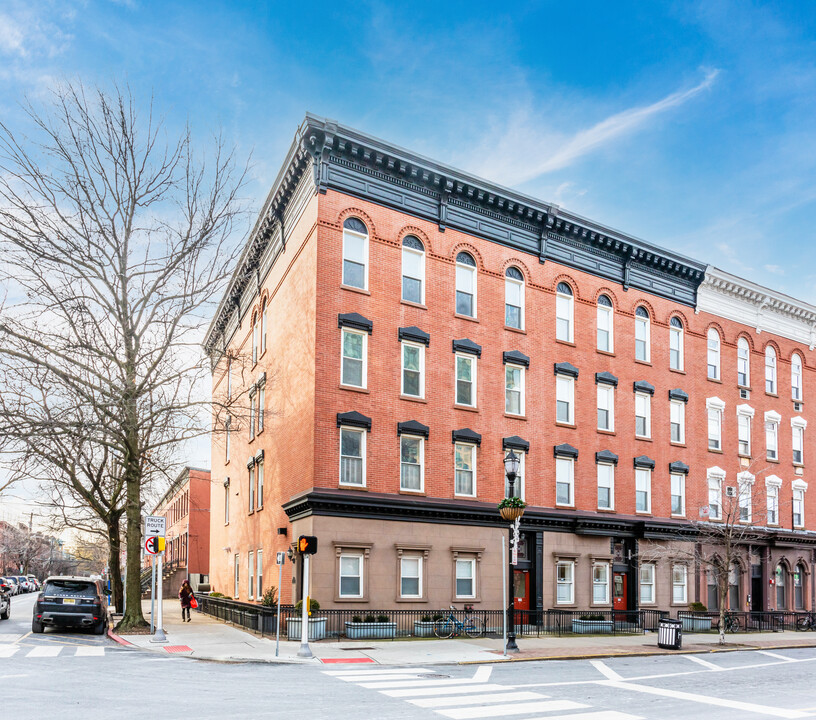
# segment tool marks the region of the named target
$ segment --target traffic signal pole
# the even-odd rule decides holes
[[[158,552],[157,557],[158,561],[157,566],[158,585],[157,589],[158,601],[158,617],[154,635],[150,642],[167,643],[167,638],[163,628],[163,552]]]
[[[297,655],[304,658],[311,658],[313,655],[308,644],[309,616],[310,604],[309,589],[310,585],[309,580],[309,554],[302,554],[304,564],[303,579],[302,604],[302,622],[301,645]]]

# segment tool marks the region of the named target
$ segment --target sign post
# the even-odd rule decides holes
[[[276,552],[276,562],[279,568],[279,578],[277,604],[277,615],[276,619],[277,623],[276,636],[276,645],[275,656],[278,657],[279,653],[280,625],[280,610],[282,581],[282,571],[286,556],[286,552]]]
[[[152,576],[151,589],[151,634],[153,634],[155,625],[154,621],[155,619],[155,602],[156,568],[155,557],[151,556],[151,572]]]
[[[309,620],[310,612],[310,603],[309,590],[310,586],[309,569],[309,560],[311,555],[317,553],[317,537],[313,536],[300,536],[298,542],[298,549],[304,561],[303,581],[302,604],[302,621],[301,646],[298,652],[299,657],[309,658],[313,657],[308,641]]]
[[[154,595],[158,595],[158,618],[155,624],[155,633],[150,642],[164,643],[168,640],[163,628],[163,559],[164,541],[166,530],[166,518],[162,516],[145,516],[145,534],[148,538],[145,544],[146,552],[159,555],[154,577]],[[156,592],[155,574],[158,576],[158,587]],[[151,621],[153,617],[151,613]]]

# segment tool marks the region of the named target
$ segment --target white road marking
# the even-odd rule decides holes
[[[693,662],[694,662],[707,668],[710,670],[720,672],[726,669],[713,663],[698,657],[694,655],[681,655],[678,657],[681,657]]]
[[[490,693],[482,695],[435,698],[430,698],[409,700],[407,701],[419,707],[431,708],[448,707],[463,705],[475,705],[499,702],[516,701],[543,700],[549,696],[527,691],[529,692],[504,692]]]
[[[81,646],[76,648],[76,653],[75,653],[77,657],[100,657],[105,655],[105,648],[96,646]]]
[[[0,680],[17,678],[28,677],[28,674],[13,674],[9,675],[0,675]]]
[[[387,690],[381,690],[380,693],[390,697],[409,697],[434,696],[478,693],[505,690],[513,690],[514,686],[509,686],[494,684],[485,684],[483,685],[473,685],[453,687],[443,687],[419,689],[413,688],[409,689]]]
[[[464,685],[482,683],[486,682],[489,678],[492,672],[492,667],[479,667],[472,678],[464,678],[437,680],[431,679],[417,679],[405,681],[391,681],[385,680],[378,682],[360,683],[361,687],[372,689],[393,689],[417,687],[442,687],[452,685]]]
[[[567,700],[550,700],[538,702],[530,702],[510,705],[502,704],[484,707],[464,708],[459,708],[448,710],[436,710],[438,714],[457,720],[472,720],[478,718],[486,718],[503,717],[526,714],[534,712],[551,712],[587,708],[588,705],[582,704]]]
[[[0,643],[6,643],[6,642],[10,643],[14,642],[20,638],[20,633],[14,634],[0,634]]]
[[[637,716],[617,711],[597,711],[565,715],[551,716],[536,718],[531,718],[527,720],[643,720],[642,716]]]
[[[0,658],[7,658],[13,656],[19,649],[19,647],[15,645],[10,646],[0,646]]]
[[[369,676],[388,675],[396,673],[412,673],[417,674],[431,672],[424,668],[395,668],[393,669],[379,669],[365,670],[361,669],[347,670],[324,670],[323,674],[342,678],[348,676],[364,675]]]
[[[623,680],[622,676],[620,675],[609,667],[601,660],[590,660],[590,664],[608,679],[613,680]]]
[[[396,674],[379,676],[375,678],[370,678],[365,675],[344,676],[336,677],[336,679],[348,682],[358,682],[370,680],[375,681],[379,681],[412,680],[423,679],[418,677],[418,673],[408,674],[403,673],[399,674]]]
[[[793,662],[794,659],[777,653],[761,650],[756,651],[756,652],[767,656],[783,660],[787,662]]]
[[[718,698],[680,691],[639,685],[628,682],[604,681],[603,684],[609,687],[693,702],[715,706],[724,707],[775,717],[792,719],[809,717],[811,714],[799,710],[780,708],[733,700]]]
[[[59,655],[63,648],[63,646],[39,646],[32,649],[27,653],[26,657],[55,657]]]

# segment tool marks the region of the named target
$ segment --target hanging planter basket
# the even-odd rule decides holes
[[[522,516],[524,512],[524,508],[518,507],[505,507],[500,509],[501,516],[505,521],[509,522],[513,522]]]

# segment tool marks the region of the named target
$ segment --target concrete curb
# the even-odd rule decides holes
[[[116,634],[109,628],[107,632],[108,637],[116,642],[121,645],[127,647],[138,647]]]

